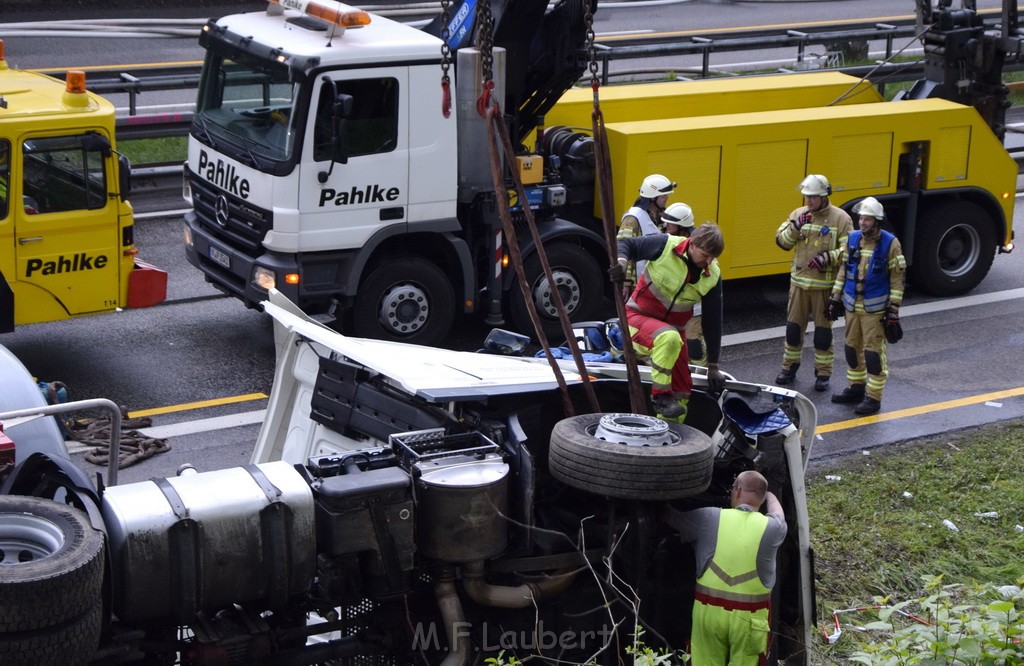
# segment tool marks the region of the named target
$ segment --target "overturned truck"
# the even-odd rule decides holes
[[[727,506],[732,479],[742,470],[760,469],[785,508],[789,531],[778,555],[778,582],[773,593],[771,664],[808,664],[815,610],[804,477],[817,418],[813,403],[794,391],[729,380],[722,396],[709,395],[699,374],[687,424],[673,424],[630,412],[623,364],[594,362],[586,367],[602,411],[585,411],[580,376],[566,366],[564,397],[546,360],[445,350],[345,337],[311,320],[274,291],[264,307],[276,320],[277,368],[269,409],[249,465],[121,485],[94,484],[70,459],[50,418],[7,427],[16,460],[0,495],[0,657],[4,664],[144,663],[159,664],[482,664],[487,657],[537,655],[542,663],[619,663],[637,636],[649,648],[685,649],[695,580],[693,552],[658,518],[663,507]],[[0,393],[0,420],[43,410],[35,385],[13,357],[0,355],[5,376],[25,376]]]

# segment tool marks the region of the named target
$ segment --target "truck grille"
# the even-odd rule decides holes
[[[195,213],[203,228],[217,238],[249,256],[256,256],[261,253],[262,242],[266,234],[273,226],[273,215],[271,211],[255,206],[239,198],[220,193],[207,182],[190,174],[190,182]],[[221,196],[226,201],[227,219],[218,218],[217,212],[218,200]]]

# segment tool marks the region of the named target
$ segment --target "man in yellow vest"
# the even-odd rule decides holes
[[[708,385],[712,392],[720,392],[726,382],[718,367],[721,344],[722,316],[721,273],[716,259],[724,249],[724,240],[720,228],[716,224],[706,223],[699,226],[689,238],[658,234],[618,239],[618,262],[608,270],[613,284],[621,286],[625,278],[627,261],[647,260],[626,305],[627,320],[636,353],[651,364],[652,406],[655,414],[666,420],[684,421],[692,385],[684,331],[696,303],[702,303],[704,334],[708,349]]]
[[[692,666],[754,666],[765,663],[770,645],[770,599],[776,576],[776,554],[787,533],[784,511],[776,496],[769,491],[766,479],[759,472],[747,470],[738,475],[731,489],[730,508],[706,507],[683,513],[668,507],[664,516],[665,521],[678,531],[683,541],[693,543],[697,577],[693,607],[690,652]],[[767,515],[761,514],[758,508],[766,502]]]

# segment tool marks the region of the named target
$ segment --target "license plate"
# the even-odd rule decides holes
[[[225,253],[221,251],[216,247],[210,246],[208,252],[210,259],[219,264],[225,268],[230,268],[230,257]]]

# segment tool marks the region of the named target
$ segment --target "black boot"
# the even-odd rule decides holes
[[[814,387],[815,391],[822,392],[827,391],[829,387],[830,377],[823,375],[816,375]]]
[[[831,403],[844,404],[855,404],[859,403],[864,399],[865,393],[865,384],[854,384],[849,386],[840,393],[833,394],[831,398]]]
[[[857,405],[854,410],[857,415],[868,415],[876,413],[880,410],[880,401],[869,397],[865,396],[862,402]]]
[[[794,363],[788,367],[784,367],[783,369],[776,378],[776,384],[783,386],[788,385],[792,383],[800,366],[800,363]]]
[[[653,394],[651,400],[653,411],[664,418],[676,418],[686,413],[686,407],[682,404],[669,393]]]

